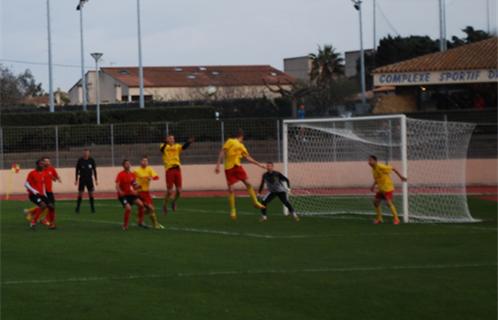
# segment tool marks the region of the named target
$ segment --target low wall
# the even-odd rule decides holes
[[[308,163],[290,164],[290,179],[294,181],[295,187],[298,181],[302,184],[312,184],[318,187],[339,188],[366,187],[371,185],[372,180],[370,170],[366,162],[352,161],[330,163]],[[458,175],[447,174],[453,172],[463,172],[460,168],[459,161],[440,161],[436,160],[424,161],[411,161],[409,165],[409,179],[412,184],[425,183],[451,183],[459,179]],[[224,190],[226,186],[223,171],[217,176],[214,171],[215,167],[214,163],[206,165],[186,165],[182,168],[184,190]],[[466,166],[466,182],[468,186],[478,185],[487,186],[494,186],[498,184],[497,176],[498,159],[469,159]],[[8,193],[13,194],[25,193],[24,182],[29,170],[25,169],[16,174],[9,170],[0,170],[0,194]],[[100,167],[98,170],[99,184],[96,188],[97,192],[114,192],[114,181],[116,174],[120,171],[120,167]],[[60,193],[68,193],[75,192],[74,177],[74,168],[63,168],[58,170],[63,182],[54,184],[54,191]],[[253,183],[257,188],[263,170],[247,163],[245,167]],[[165,182],[163,166],[153,166],[160,176],[160,180],[152,182],[152,191],[161,191],[165,189]],[[276,164],[276,169],[281,171],[281,164]],[[398,168],[400,164],[394,163]]]

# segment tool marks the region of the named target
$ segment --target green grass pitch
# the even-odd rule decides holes
[[[265,224],[258,223],[258,212],[250,207],[248,199],[239,199],[239,219],[235,222],[229,221],[225,198],[196,198],[181,200],[178,212],[159,218],[167,230],[143,230],[132,226],[128,232],[121,231],[122,209],[116,200],[97,201],[97,214],[90,214],[87,205],[78,216],[73,212],[74,202],[58,201],[58,230],[50,231],[41,226],[35,231],[29,231],[21,212],[28,202],[1,202],[1,319],[72,319],[259,319],[366,319],[373,320],[404,319],[496,319],[497,305],[497,203],[471,197],[470,204],[474,217],[483,219],[483,223],[452,225],[414,224],[394,226],[390,224],[375,226],[371,224],[371,217],[351,216],[321,217],[305,217],[298,223],[282,215],[276,201],[270,211],[270,220]]]

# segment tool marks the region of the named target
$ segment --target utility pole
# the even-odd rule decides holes
[[[55,112],[54,90],[53,89],[53,65],[52,54],[51,21],[51,17],[50,0],[46,0],[47,12],[47,21],[48,43],[48,57],[49,79],[49,108],[50,112]]]
[[[363,25],[362,18],[362,7],[361,9],[362,0],[350,0],[354,3],[354,7],[358,12],[359,16],[360,50],[360,62],[361,66],[360,70],[361,84],[362,98],[361,96],[362,102],[364,106],[366,103],[366,89],[365,66],[365,57],[363,45],[363,36],[362,23]]]
[[[137,21],[138,43],[138,47],[139,69],[139,81],[140,91],[139,104],[141,109],[145,109],[144,88],[144,76],[142,58],[142,44],[141,25],[141,21],[140,0],[137,0]]]
[[[85,68],[84,45],[83,22],[83,10],[85,3],[89,1],[90,0],[80,0],[77,9],[79,11],[80,15],[80,41],[81,57],[81,61],[82,95],[82,101],[83,111],[87,111],[87,107],[88,103],[87,98],[87,83],[85,73]]]
[[[440,34],[440,51],[446,51],[447,49],[446,36],[446,4],[446,0],[439,0],[439,14]]]

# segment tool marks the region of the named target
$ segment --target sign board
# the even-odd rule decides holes
[[[425,72],[390,73],[382,73],[374,74],[374,86],[411,86],[453,84],[476,83],[481,83],[498,82],[498,69],[468,70],[447,71]]]

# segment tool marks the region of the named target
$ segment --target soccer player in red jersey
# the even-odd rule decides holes
[[[29,198],[37,207],[34,212],[31,219],[30,224],[30,228],[34,230],[39,219],[43,211],[47,208],[50,210],[53,208],[46,196],[44,182],[45,178],[44,167],[44,161],[40,159],[36,161],[36,168],[29,173],[26,180],[25,186],[28,192]],[[54,229],[56,225],[51,225],[48,229]]]
[[[45,186],[46,196],[48,200],[51,205],[48,209],[47,217],[42,223],[46,225],[51,226],[55,229],[55,197],[53,191],[53,182],[56,181],[60,183],[62,182],[60,178],[56,169],[51,165],[50,157],[45,157],[41,159],[44,161],[44,171],[45,177],[44,182]]]
[[[131,206],[135,204],[138,208],[140,212],[145,206],[138,196],[137,190],[139,187],[136,181],[136,176],[131,170],[131,162],[125,159],[122,163],[123,169],[117,176],[115,181],[116,185],[116,190],[118,195],[118,199],[121,203],[125,209],[124,214],[124,222],[122,228],[125,232],[128,229],[129,221],[132,209]],[[138,223],[139,227],[148,228],[147,226],[142,223]]]

